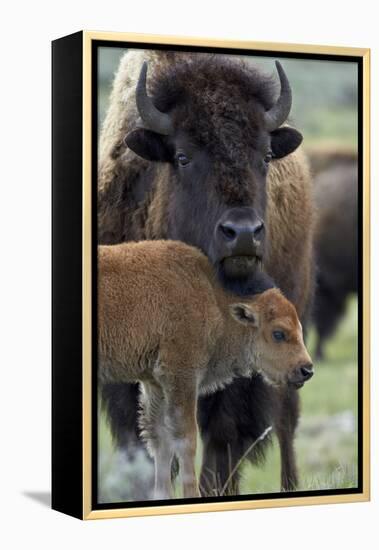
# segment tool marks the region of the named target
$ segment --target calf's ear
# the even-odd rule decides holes
[[[301,143],[303,139],[303,137],[301,133],[294,129],[289,127],[283,127],[278,129],[271,132],[271,147],[274,159],[281,158],[291,153],[296,150]]]
[[[141,128],[129,132],[125,137],[123,143],[139,156],[147,160],[152,161],[169,162],[172,157],[171,151],[166,137],[152,131]]]
[[[246,326],[257,328],[259,325],[259,316],[258,312],[249,305],[240,303],[236,303],[229,306],[230,308],[230,312],[233,318],[238,322]]]

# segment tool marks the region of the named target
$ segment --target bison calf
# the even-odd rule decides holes
[[[213,392],[231,382],[235,377],[248,376],[259,371],[269,383],[276,386],[287,384],[299,387],[313,375],[311,360],[303,343],[302,329],[294,307],[277,289],[272,288],[236,304],[236,297],[223,290],[215,278],[214,271],[207,259],[199,250],[176,241],[146,241],[142,242],[99,247],[98,318],[99,374],[101,383],[128,383],[140,381],[142,386],[140,423],[143,436],[155,463],[155,498],[171,498],[170,470],[174,454],[179,460],[184,497],[200,496],[195,473],[195,460],[197,433],[196,412],[198,395]]]

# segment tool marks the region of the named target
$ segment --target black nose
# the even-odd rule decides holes
[[[233,245],[243,240],[247,240],[250,241],[255,240],[259,240],[260,236],[264,227],[263,221],[259,219],[252,222],[244,220],[240,222],[227,220],[219,224],[218,228],[221,235],[224,240]]]
[[[309,364],[305,365],[304,365],[299,369],[303,379],[305,381],[309,380],[314,375],[313,366],[310,362]]]

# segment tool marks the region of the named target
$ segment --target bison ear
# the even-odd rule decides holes
[[[135,153],[139,156],[147,160],[152,161],[169,162],[172,157],[166,137],[152,131],[141,128],[139,128],[127,134],[123,142]]]
[[[303,137],[301,133],[294,129],[289,127],[282,127],[278,129],[271,132],[271,147],[274,159],[282,158],[296,150],[301,143],[303,139]]]
[[[259,316],[257,311],[250,306],[240,303],[230,304],[230,312],[233,318],[238,322],[246,326],[257,328],[259,324]]]

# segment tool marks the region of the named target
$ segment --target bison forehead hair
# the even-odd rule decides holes
[[[261,137],[259,130],[264,127],[263,113],[272,107],[277,90],[277,84],[275,79],[250,66],[242,60],[235,57],[223,56],[219,54],[187,54],[168,54],[162,61],[150,77],[150,90],[155,106],[161,111],[173,114],[174,125],[189,134],[199,145],[207,148],[216,159],[228,160],[236,168],[238,164],[245,165],[249,144],[259,149]]]

